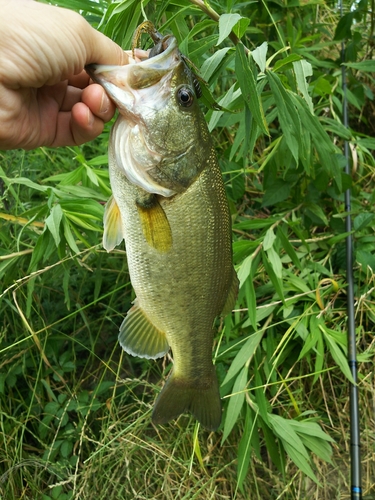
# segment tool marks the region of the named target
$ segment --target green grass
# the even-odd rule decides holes
[[[315,270],[317,265],[331,256],[322,237],[311,234],[308,253],[297,237],[291,243],[301,258],[317,264],[304,271],[304,283],[311,287],[306,292],[296,278],[302,274],[285,253],[282,259],[289,279],[284,282],[285,304],[277,298],[262,265],[258,265],[254,278],[257,301],[256,312],[263,336],[251,362],[258,366],[258,371],[250,370],[244,387],[238,395],[230,383],[224,386],[224,433],[229,435],[222,443],[223,432],[209,433],[199,428],[192,418],[183,415],[177,422],[156,428],[150,422],[152,404],[171,361],[146,362],[123,354],[117,343],[118,327],[132,299],[124,250],[108,254],[100,248],[100,231],[84,236],[97,244],[86,247],[77,240],[81,253],[59,257],[55,251],[29,275],[31,255],[25,252],[42,229],[2,220],[1,234],[10,236],[8,249],[3,248],[3,256],[19,252],[17,256],[0,260],[1,264],[15,261],[3,271],[4,284],[1,291],[0,410],[0,491],[3,499],[91,498],[104,493],[108,498],[255,499],[349,498],[349,432],[348,383],[328,351],[324,350],[320,366],[318,356],[311,352],[299,360],[305,328],[319,312],[328,328],[334,328],[345,340],[345,288],[341,272],[328,279]],[[261,424],[250,433],[252,446],[248,469],[242,488],[238,488],[238,445],[248,434],[245,409],[240,410],[230,432],[225,432],[234,407],[229,410],[228,401],[242,395],[252,409],[263,401],[271,413],[300,421],[315,419],[333,440],[332,464],[313,457],[312,466],[320,485],[308,478],[287,458],[283,473],[276,467],[274,454],[280,453],[280,445],[269,452],[274,436]],[[373,396],[373,273],[357,268],[358,300],[356,307],[358,342],[364,363],[360,364],[360,397],[363,464],[365,493],[371,491],[374,477],[372,400]],[[220,327],[215,348],[218,373],[223,381],[231,362],[248,336],[242,325],[248,308],[239,307]],[[21,185],[13,198],[7,190],[4,199],[13,214],[20,214],[34,204],[41,205],[38,198],[26,207],[20,205],[27,198],[28,187]],[[43,152],[30,155],[46,177],[50,175],[49,155]],[[12,168],[16,158],[23,159],[24,153],[2,155],[2,164]],[[260,213],[250,221],[263,221]],[[277,224],[282,224],[282,218],[274,214]],[[254,230],[250,235],[250,242],[257,236]],[[287,289],[293,284],[302,290]],[[322,309],[317,305],[317,289]],[[338,284],[338,290],[332,284],[333,277]],[[68,161],[65,172],[72,172]],[[245,241],[242,233],[237,242]]]
[[[342,129],[339,87],[338,43],[332,41],[338,14],[327,6],[281,7],[277,4],[232,6],[232,10],[251,20],[243,40],[252,50],[268,40],[268,76],[260,75],[259,54],[249,65],[241,52],[231,48],[215,60],[218,27],[190,2],[183,0],[184,11],[170,2],[143,3],[149,17],[166,31],[171,30],[194,63],[211,71],[205,76],[215,99],[233,112],[207,112],[222,169],[233,219],[234,261],[242,285],[234,312],[217,324],[214,353],[224,406],[222,427],[215,433],[205,432],[188,415],[160,428],[151,424],[151,407],[171,367],[171,357],[151,362],[125,355],[117,343],[118,328],[133,299],[123,245],[109,255],[101,248],[102,216],[110,191],[106,161],[108,130],[96,141],[81,147],[0,153],[0,499],[189,499],[227,499],[282,500],[350,498],[348,369],[346,359],[345,209],[343,191],[352,187],[356,331],[358,348],[362,468],[364,499],[375,498],[375,461],[373,404],[374,386],[374,303],[375,235],[374,190],[375,166],[370,111],[373,107],[374,82],[371,74],[351,71],[348,75],[350,106],[353,181],[342,173],[342,144],[347,132]],[[66,7],[87,8],[86,17],[119,42],[127,44],[142,15],[138,3],[129,1],[118,12],[104,0],[93,6],[85,2],[62,2]],[[295,83],[300,57],[313,62],[313,74],[307,83]],[[369,33],[367,27],[355,41],[358,60],[366,53]],[[234,70],[248,77],[238,79],[244,94],[256,88],[257,98],[247,104],[238,91]],[[310,116],[301,95],[307,90],[312,97],[315,114]],[[370,25],[358,7],[356,28]],[[262,107],[271,137],[262,134]],[[222,15],[228,7],[216,1],[215,7]],[[275,53],[288,43],[290,52]]]

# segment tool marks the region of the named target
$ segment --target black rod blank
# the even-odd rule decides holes
[[[347,288],[347,315],[348,361],[351,373],[355,383],[349,383],[350,423],[350,451],[351,473],[351,500],[362,500],[361,472],[360,437],[359,407],[357,377],[356,335],[355,326],[354,293],[353,266],[353,248],[351,212],[351,190],[347,189],[345,193],[345,209],[347,213],[346,220],[346,231],[348,235],[346,239],[346,274],[348,287]],[[346,68],[342,65],[343,112],[344,127],[348,128],[348,110],[346,94]],[[349,144],[345,140],[344,151],[346,161],[345,170],[346,174],[350,175],[349,148]],[[345,63],[345,46],[342,42],[341,62]]]

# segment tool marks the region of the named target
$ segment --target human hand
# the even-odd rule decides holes
[[[0,149],[14,149],[19,148],[30,149],[42,146],[51,146],[76,145],[92,140],[102,132],[105,123],[111,119],[115,111],[115,107],[99,84],[90,84],[89,77],[84,70],[84,66],[91,63],[120,65],[128,63],[128,56],[118,45],[102,34],[94,29],[78,14],[69,10],[38,3],[31,0],[0,0]]]

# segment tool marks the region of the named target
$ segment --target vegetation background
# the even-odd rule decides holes
[[[133,298],[123,246],[108,255],[101,247],[103,205],[110,195],[106,157],[109,127],[99,139],[81,147],[0,153],[0,499],[79,499],[341,499],[350,498],[348,380],[350,376],[346,360],[345,189],[352,189],[356,328],[359,359],[360,413],[364,499],[375,498],[374,397],[374,271],[375,267],[374,154],[374,2],[344,0],[343,18],[337,3],[321,0],[256,0],[241,2],[234,0],[143,0],[61,0],[55,4],[79,11],[92,25],[129,49],[135,28],[146,18],[154,22],[162,33],[173,32],[182,50],[199,69],[220,109],[207,109],[207,118],[217,149],[233,217],[234,261],[242,285],[235,311],[218,325],[214,353],[224,404],[223,424],[218,433],[207,433],[188,415],[160,428],[150,422],[151,406],[171,363],[171,357],[155,362],[125,356],[117,343],[118,328]],[[345,41],[350,128],[343,126],[342,104],[341,43]],[[352,177],[344,173],[343,141],[349,141]],[[205,102],[212,100],[206,90]]]

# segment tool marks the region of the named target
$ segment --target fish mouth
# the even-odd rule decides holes
[[[119,66],[90,64],[84,68],[93,81],[101,85],[106,91],[109,96],[115,103],[121,114],[125,114],[128,120],[138,122],[139,118],[135,108],[139,99],[142,99],[142,90],[147,89],[161,83],[166,90],[168,86],[167,81],[172,75],[174,69],[181,63],[181,55],[179,51],[176,38],[172,36],[166,36],[163,40],[163,51],[155,55],[152,54],[153,48],[147,51],[136,49],[133,51],[126,51],[129,58],[129,64]],[[155,104],[158,109],[162,109],[169,96],[167,92],[162,92],[158,91],[158,100],[155,99]]]

